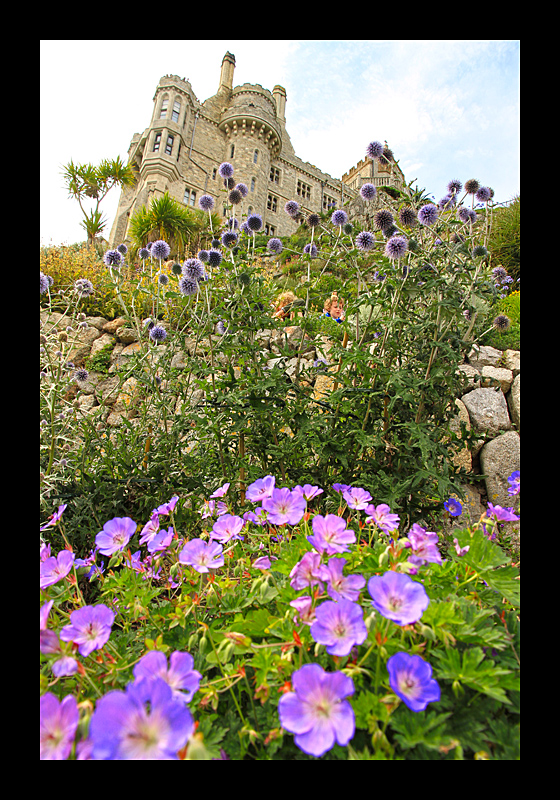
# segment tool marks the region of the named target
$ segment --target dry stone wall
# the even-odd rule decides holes
[[[464,515],[452,523],[476,522],[485,511],[487,502],[504,507],[515,507],[518,500],[508,494],[508,476],[520,468],[520,351],[474,346],[465,361],[459,368],[464,377],[464,389],[456,400],[457,414],[450,422],[450,428],[460,434],[460,422],[464,421],[468,430],[477,435],[475,447],[466,447],[455,456],[455,463],[468,471],[486,476],[477,488],[465,483]],[[136,332],[122,317],[111,321],[101,317],[87,317],[86,327],[70,334],[72,345],[68,358],[77,367],[85,365],[89,359],[107,348],[110,353],[107,373],[90,370],[87,382],[73,388],[78,413],[99,415],[100,422],[110,429],[121,424],[124,418],[133,420],[137,417],[142,385],[134,376],[123,380],[119,371],[126,365],[132,355],[145,349]],[[281,331],[263,330],[257,333],[257,344],[266,355],[269,369],[278,364],[292,380],[298,366],[298,354],[301,350],[299,370],[303,382],[313,389],[313,400],[327,401],[334,387],[334,375],[312,369],[315,359],[323,359],[332,372],[334,365],[330,355],[332,343],[326,336],[320,336],[313,340],[305,336],[301,327],[294,325]],[[195,355],[208,355],[209,341],[186,338],[184,349],[174,352],[169,363],[172,368],[188,372],[189,358]],[[71,321],[61,314],[41,312],[41,322],[44,333],[53,326],[64,331]],[[166,353],[168,344],[150,345],[150,358],[161,359]],[[519,523],[505,523],[518,542]],[[176,414],[182,413],[184,401],[178,398],[174,408]],[[201,390],[195,390],[190,399],[191,404],[196,403]],[[212,342],[218,346],[221,336],[215,335]],[[219,351],[214,357],[220,366]]]

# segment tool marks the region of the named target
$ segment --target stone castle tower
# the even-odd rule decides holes
[[[129,221],[136,211],[167,192],[180,203],[197,208],[200,195],[209,194],[216,200],[215,212],[225,214],[223,182],[218,173],[218,166],[226,160],[234,166],[234,181],[245,183],[250,191],[243,203],[244,216],[252,211],[263,217],[263,233],[272,236],[286,236],[294,232],[298,225],[283,211],[287,200],[297,200],[305,212],[340,208],[346,201],[355,197],[362,182],[369,178],[361,177],[356,181],[356,167],[345,174],[342,180],[336,179],[297,157],[286,129],[286,90],[277,84],[271,92],[258,84],[233,85],[235,57],[228,51],[223,58],[217,93],[201,103],[195,96],[189,81],[174,75],[167,75],[158,80],[151,122],[142,134],[134,134],[128,152],[129,159],[138,170],[138,180],[135,186],[123,189],[110,237],[111,247],[130,240],[128,233]]]

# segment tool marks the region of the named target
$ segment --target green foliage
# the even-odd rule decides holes
[[[491,232],[488,242],[488,248],[491,254],[492,266],[502,265],[515,282],[520,278],[520,196],[516,195],[507,206],[494,209]]]
[[[505,315],[511,320],[511,326],[505,331],[498,331],[494,329],[481,338],[481,343],[503,350],[511,349],[520,350],[520,291],[515,291],[505,297],[498,300],[492,308],[487,320],[490,321],[499,315]]]

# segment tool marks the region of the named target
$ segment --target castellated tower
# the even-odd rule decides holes
[[[144,133],[133,135],[128,154],[138,171],[138,180],[135,186],[123,189],[110,237],[111,246],[131,242],[128,233],[129,222],[134,213],[165,193],[187,206],[198,208],[198,200],[203,193],[215,198],[217,214],[224,214],[225,196],[217,167],[226,160],[234,166],[234,181],[245,183],[250,191],[243,202],[243,217],[252,212],[262,215],[264,234],[282,236],[292,234],[298,226],[283,210],[288,199],[299,202],[305,213],[339,207],[358,193],[313,165],[297,157],[286,129],[286,90],[277,84],[271,92],[258,84],[234,85],[235,56],[227,51],[222,61],[217,93],[202,103],[197,99],[188,80],[174,75],[161,77],[155,92],[152,118]]]

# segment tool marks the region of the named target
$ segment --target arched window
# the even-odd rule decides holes
[[[251,178],[251,189],[250,187],[251,192],[253,192],[255,191],[256,183],[256,178],[252,177],[254,178]]]
[[[230,158],[233,158],[235,150],[235,144],[233,144],[231,145],[230,154]]]
[[[253,162],[256,164],[258,161],[258,155],[259,151],[255,149],[253,157]]]
[[[167,114],[169,100],[168,95],[164,95],[162,102],[159,119],[166,118]]]
[[[181,108],[181,103],[179,99],[175,99],[172,114],[172,121],[177,122],[179,121],[179,117]]]

